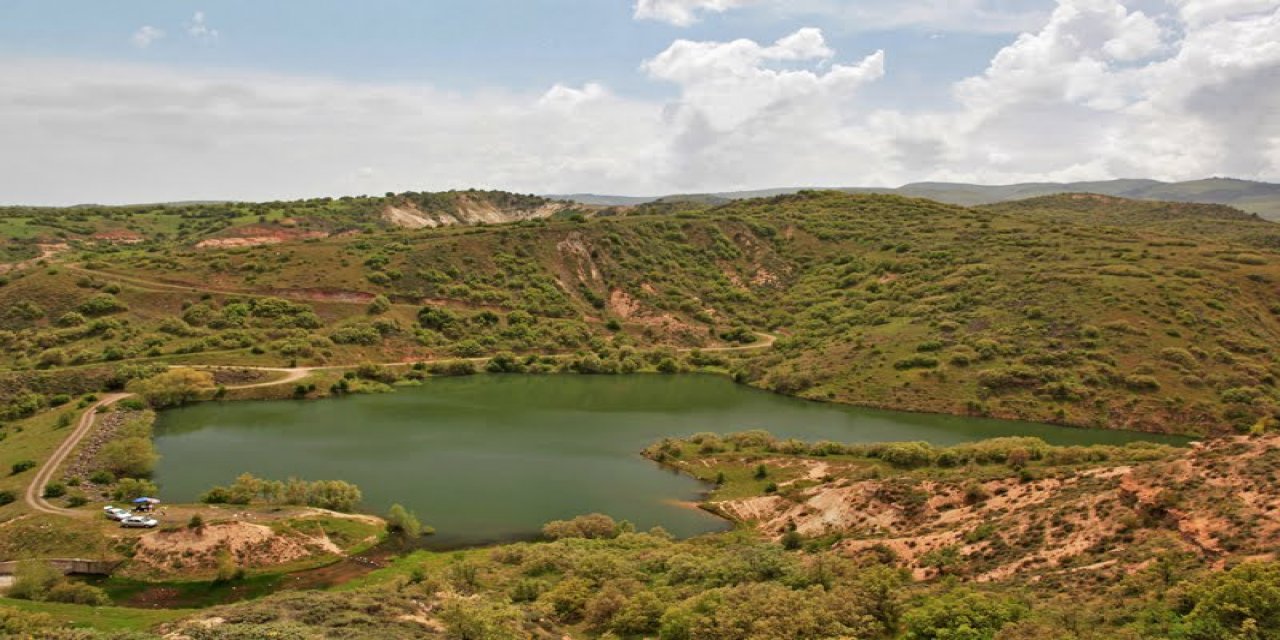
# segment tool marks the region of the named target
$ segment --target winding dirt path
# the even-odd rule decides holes
[[[46,501],[43,496],[45,487],[66,458],[75,448],[83,437],[93,428],[98,409],[112,404],[131,395],[126,393],[115,393],[106,395],[85,410],[75,428],[71,433],[42,465],[35,477],[26,489],[25,498],[26,503],[37,511],[57,515],[78,515],[79,512],[54,506]]]

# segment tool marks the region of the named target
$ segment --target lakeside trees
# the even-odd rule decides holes
[[[356,485],[339,480],[306,481],[290,477],[287,482],[261,479],[245,472],[229,486],[215,486],[201,496],[200,501],[209,504],[249,504],[257,500],[268,503],[308,506],[342,512],[353,512],[363,499],[362,493]]]
[[[197,399],[202,392],[210,390],[215,386],[213,376],[208,372],[185,368],[175,368],[150,377],[133,381],[128,384],[127,390],[143,397],[156,409],[180,405]]]

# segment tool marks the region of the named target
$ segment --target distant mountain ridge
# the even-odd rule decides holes
[[[1165,182],[1143,179],[1126,179],[1105,181],[1062,183],[1027,183],[1008,185],[983,185],[959,183],[929,182],[913,183],[897,188],[842,187],[821,189],[855,193],[892,194],[925,198],[956,205],[977,206],[1063,193],[1092,193],[1133,199],[1229,205],[1271,220],[1280,220],[1280,184],[1276,184],[1226,178],[1210,178],[1184,182]],[[687,201],[723,203],[735,200],[790,194],[812,187],[785,188],[702,194],[672,195],[652,198],[585,194],[560,195],[550,197],[596,206],[631,206],[660,201]]]

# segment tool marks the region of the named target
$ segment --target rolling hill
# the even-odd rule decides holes
[[[997,186],[956,183],[925,182],[909,184],[898,188],[841,187],[830,189],[850,193],[874,193],[926,198],[946,203],[967,206],[984,205],[1064,193],[1092,193],[1132,199],[1228,205],[1273,220],[1280,219],[1280,185],[1234,179],[1212,178],[1203,180],[1170,183],[1151,180],[1120,180],[1070,183],[1031,183]],[[703,194],[699,196],[668,196],[661,198],[643,198],[581,194],[562,196],[558,198],[585,204],[604,206],[633,206],[672,198],[684,200],[694,197],[719,203],[734,200],[776,196],[798,192],[805,188],[781,188],[775,189]]]
[[[277,220],[250,225],[276,233],[269,245],[219,241],[231,230],[167,235],[126,244],[71,240],[47,269],[36,265],[7,276],[0,290],[0,364],[38,378],[68,367],[110,367],[121,361],[215,358],[222,363],[313,365],[492,354],[593,354],[604,370],[625,370],[634,351],[729,345],[761,332],[780,336],[773,352],[716,362],[744,383],[806,398],[879,407],[1189,434],[1265,429],[1277,418],[1277,359],[1280,226],[1219,205],[1154,202],[1075,194],[973,208],[897,196],[804,192],[723,204],[598,211],[598,215],[540,218],[505,225],[405,228],[385,223],[383,201],[365,203],[366,219],[349,212],[295,215],[296,228]],[[206,219],[178,212],[177,226],[189,230]],[[90,216],[77,225],[105,224]]]

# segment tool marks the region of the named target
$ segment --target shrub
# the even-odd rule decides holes
[[[180,405],[197,399],[201,391],[214,388],[214,377],[208,372],[185,368],[175,368],[151,377],[130,382],[126,388],[131,392],[143,396],[152,407],[161,408]]]
[[[60,483],[50,483],[45,486],[43,493],[43,497],[47,499],[61,497],[66,495],[67,490],[65,485]]]
[[[383,337],[382,333],[373,325],[365,323],[360,323],[339,328],[330,334],[329,338],[336,344],[344,344],[370,346],[381,344]]]
[[[567,538],[586,538],[590,539],[609,538],[614,538],[620,533],[618,523],[608,516],[601,514],[592,514],[577,517],[566,521],[553,521],[544,525],[542,532],[548,538],[555,540]]]
[[[378,295],[369,305],[367,311],[370,315],[381,315],[391,310],[392,306],[390,300],[384,295]]]
[[[1132,391],[1149,392],[1159,391],[1161,385],[1156,378],[1150,375],[1134,374],[1124,377],[1124,385]]]
[[[14,491],[8,490],[0,491],[0,506],[8,505],[16,501],[16,496]]]
[[[939,363],[938,359],[934,357],[922,355],[915,355],[899,360],[894,363],[894,368],[899,370],[920,369],[922,368],[927,369],[936,368]]]
[[[32,600],[41,600],[54,585],[66,578],[50,563],[34,560],[20,562],[14,573],[14,582],[7,594],[9,598]]]
[[[85,315],[90,317],[107,315],[127,310],[127,306],[112,295],[104,293],[100,293],[93,296],[78,306],[77,311]]]
[[[414,514],[399,504],[393,504],[389,510],[387,518],[387,528],[389,532],[411,539],[419,537],[422,533],[422,526]]]
[[[150,475],[159,457],[150,438],[144,437],[127,437],[108,442],[99,453],[98,461],[105,469],[117,477],[134,478],[146,477]]]
[[[904,637],[908,640],[948,640],[953,639],[976,640],[990,640],[1005,625],[1021,619],[1028,614],[1026,607],[1015,601],[984,594],[964,588],[959,588],[927,601],[918,608],[908,611],[904,617],[907,632]]]
[[[34,468],[38,465],[34,460],[26,459],[13,463],[11,467],[11,475],[16,475]]]
[[[155,495],[158,491],[157,485],[149,480],[132,478],[125,478],[120,480],[113,492],[113,497],[117,500],[132,500],[141,497]]]

